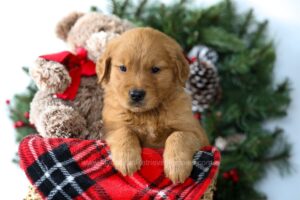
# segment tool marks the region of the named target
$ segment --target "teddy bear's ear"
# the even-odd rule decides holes
[[[72,27],[76,22],[78,19],[84,15],[84,13],[77,12],[73,12],[63,18],[57,25],[56,28],[56,33],[59,38],[65,41],[67,40],[68,34]]]

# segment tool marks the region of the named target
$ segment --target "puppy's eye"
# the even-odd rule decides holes
[[[154,74],[158,73],[160,70],[160,68],[155,66],[154,65],[151,69],[151,72]]]
[[[119,66],[120,71],[125,72],[127,71],[127,69],[124,65],[120,65],[122,66]]]

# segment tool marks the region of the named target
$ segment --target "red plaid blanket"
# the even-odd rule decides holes
[[[83,199],[92,200],[102,199],[106,200],[113,199],[130,199],[134,200],[143,199],[199,199],[205,192],[207,188],[215,177],[220,163],[220,153],[213,147],[206,147],[196,153],[193,162],[194,166],[190,177],[182,184],[173,184],[169,179],[164,176],[162,160],[163,149],[154,149],[144,148],[142,152],[143,165],[141,169],[132,176],[123,176],[115,170],[111,162],[109,149],[103,141],[97,140],[64,139],[60,138],[48,139],[36,135],[26,137],[21,143],[19,148],[20,162],[21,168],[25,171],[28,178],[43,198],[51,200],[74,199],[79,200]]]

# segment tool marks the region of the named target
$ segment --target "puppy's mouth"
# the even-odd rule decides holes
[[[128,109],[133,112],[143,112],[147,110],[148,110],[148,109],[145,102],[144,101],[138,102],[130,101],[128,104]]]
[[[144,101],[138,102],[130,101],[129,103],[130,107],[137,108],[141,108],[145,106],[145,105]]]

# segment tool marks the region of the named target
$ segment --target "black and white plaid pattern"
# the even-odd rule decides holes
[[[38,157],[34,164],[33,164],[28,168],[28,172],[32,178],[34,182],[35,187],[44,193],[48,200],[56,200],[67,199],[72,200],[77,196],[83,194],[85,190],[92,186],[95,182],[88,177],[79,167],[73,158],[69,149],[66,144],[62,144],[56,148]]]
[[[194,166],[190,177],[194,179],[195,181],[195,182],[199,183],[204,180],[207,176],[210,169],[213,164],[213,156],[214,156],[212,152],[210,152],[198,151],[194,156],[193,162],[193,166]]]
[[[100,141],[72,139],[48,138],[42,138],[38,136],[29,136],[22,141],[20,147],[19,152],[22,170],[24,169],[32,184],[43,197],[50,200],[75,199],[81,200],[98,199],[137,199],[186,199],[195,200],[200,198],[215,178],[220,162],[220,154],[216,148],[212,147],[203,147],[201,151],[197,152],[194,157],[192,175],[182,184],[174,184],[165,176],[162,165],[157,166],[155,163],[162,163],[163,157],[162,150],[144,148],[142,154],[144,160],[154,165],[143,165],[143,168],[132,176],[124,176],[115,170],[109,156],[109,150],[106,144]]]

